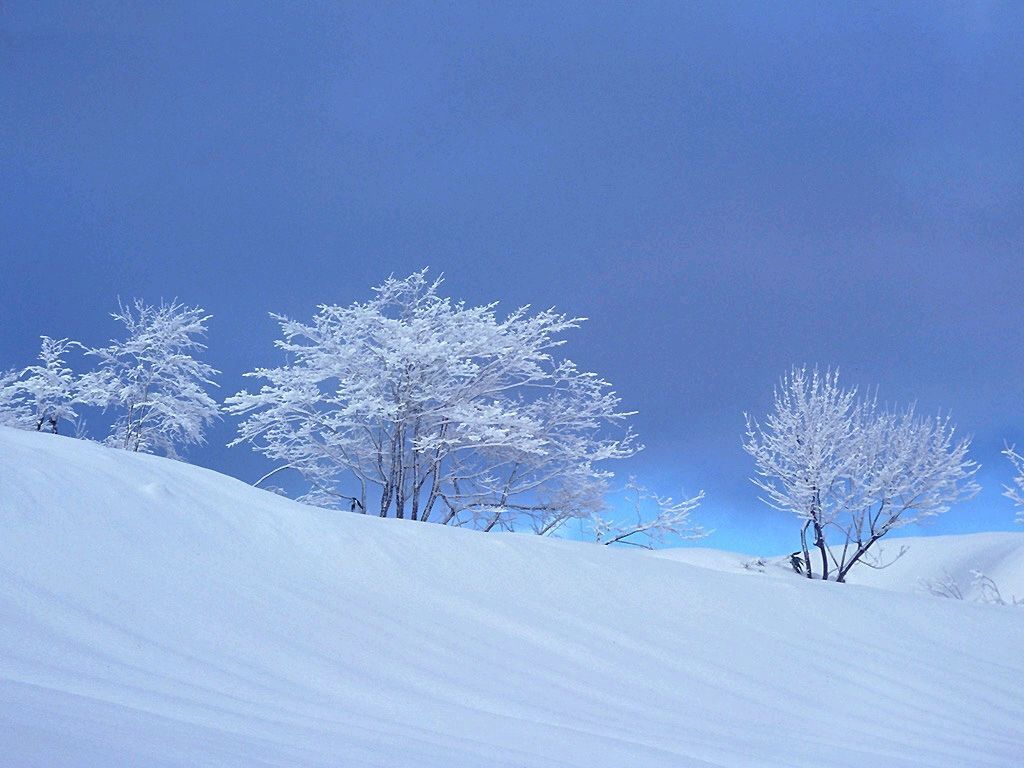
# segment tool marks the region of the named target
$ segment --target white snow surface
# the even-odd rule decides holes
[[[1020,766],[1024,761],[1024,610],[860,586],[824,583],[721,566],[725,554],[705,554],[703,567],[680,561],[682,549],[656,558],[640,551],[514,535],[493,535],[305,507],[205,469],[61,437],[0,428],[0,764],[6,766],[306,766],[669,767]]]

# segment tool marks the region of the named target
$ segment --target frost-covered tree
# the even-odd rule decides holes
[[[32,413],[20,384],[20,371],[12,369],[4,372],[0,372],[0,426],[5,426],[26,429],[32,429]]]
[[[837,371],[820,372],[797,368],[784,377],[774,393],[774,407],[761,424],[748,414],[744,449],[755,459],[757,474],[752,480],[764,494],[763,500],[774,508],[794,513],[803,520],[800,537],[806,576],[813,579],[810,554],[809,533],[820,558],[822,579],[829,579],[829,557],[826,540],[827,529],[844,509],[848,490],[844,480],[852,475],[856,453],[850,450],[859,429],[859,413],[856,390],[844,390],[839,384]]]
[[[822,374],[799,367],[786,376],[776,390],[773,410],[762,423],[748,416],[745,449],[755,460],[757,474],[753,479],[769,505],[802,518],[801,542],[808,579],[815,576],[807,539],[810,532],[818,555],[820,578],[844,581],[851,568],[859,562],[871,563],[865,556],[881,538],[896,529],[942,513],[956,502],[974,495],[979,489],[973,478],[978,466],[968,458],[969,439],[958,439],[948,418],[919,416],[912,407],[901,411],[881,410],[875,398],[858,398],[855,390],[841,388],[836,371]]]
[[[137,299],[131,305],[123,306],[111,316],[125,325],[126,337],[122,340],[113,340],[109,346],[87,350],[86,354],[99,359],[97,370],[83,375],[80,381],[80,401],[113,410],[117,416],[106,443],[126,450],[163,453],[175,458],[179,447],[203,443],[205,430],[218,416],[218,406],[206,390],[218,371],[194,357],[206,347],[200,340],[206,335],[206,324],[210,317],[199,307],[191,308],[175,302],[153,306]]]
[[[549,310],[533,313],[525,306],[500,319],[492,305],[472,307],[439,295],[440,279],[431,281],[424,270],[402,279],[388,278],[369,301],[344,306],[322,305],[310,324],[275,315],[284,337],[275,344],[288,356],[284,366],[258,369],[248,375],[266,382],[258,392],[243,391],[227,400],[228,411],[244,416],[235,445],[246,442],[276,463],[274,469],[258,482],[283,469],[297,470],[311,485],[305,500],[363,512],[491,530],[524,527],[548,534],[568,518],[588,516],[601,506],[608,462],[632,455],[639,448],[626,423],[629,416],[606,380],[552,354],[564,343],[561,334],[578,326],[582,320]]]
[[[1004,495],[1013,501],[1019,508],[1017,515],[1017,523],[1024,523],[1024,457],[1012,447],[1008,447],[1002,452],[1011,463],[1015,471],[1015,475],[1012,481],[1013,485],[1004,487]]]
[[[23,370],[17,385],[24,394],[25,400],[31,410],[31,425],[37,431],[47,431],[57,434],[61,420],[74,421],[78,416],[73,406],[77,396],[76,376],[67,365],[64,358],[70,348],[82,345],[68,339],[53,339],[45,335],[41,339],[41,348],[38,356],[39,364],[30,366]]]

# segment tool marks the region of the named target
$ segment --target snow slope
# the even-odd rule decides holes
[[[974,582],[974,572],[981,572],[997,585],[1004,600],[1011,603],[1013,598],[1024,599],[1024,532],[990,532],[977,534],[889,538],[876,545],[877,563],[886,565],[881,569],[864,566],[856,567],[849,576],[849,583],[908,593],[930,594],[943,585],[955,584],[960,590],[963,601],[976,601],[984,599],[982,592]],[[749,572],[757,557],[702,547],[659,550],[649,555],[725,572]],[[765,575],[789,579],[794,577],[788,556],[768,557],[764,571]],[[812,562],[817,566],[816,553]]]
[[[703,768],[709,766],[1019,766],[1024,758],[1024,610],[743,572],[722,572],[637,552],[521,536],[489,535],[308,508],[197,467],[58,437],[0,429],[0,764],[7,766],[547,766]]]
[[[885,543],[884,562],[899,554],[901,548],[906,546],[906,552],[884,569],[861,568],[851,573],[851,582],[906,592],[927,592],[932,587],[950,579],[959,586],[965,600],[982,599],[979,589],[973,583],[972,571],[980,571],[997,584],[1004,599],[1008,601],[1014,596],[1024,600],[1024,533],[991,532],[967,535],[899,538]]]

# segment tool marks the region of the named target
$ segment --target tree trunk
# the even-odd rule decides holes
[[[837,582],[841,583],[845,583],[845,577],[856,563],[863,557],[872,545],[888,532],[887,527],[880,532],[872,535],[867,542],[861,544],[845,566],[840,571],[837,577]]]
[[[821,556],[822,566],[822,580],[828,580],[829,574],[828,553],[825,543],[823,529],[821,523],[822,507],[820,489],[814,488],[814,497],[811,510],[811,521],[813,525],[815,536],[814,544],[819,550]]]
[[[805,570],[805,575],[807,579],[813,579],[813,574],[806,534],[810,521],[808,520],[801,529],[800,539],[801,537],[801,546],[804,560]]]
[[[818,548],[820,552],[822,563],[822,580],[828,580],[829,575],[828,554],[821,525],[816,518],[813,522],[815,534],[815,544]]]

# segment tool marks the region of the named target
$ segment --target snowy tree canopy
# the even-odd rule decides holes
[[[6,426],[24,429],[32,429],[32,413],[24,391],[20,385],[20,371],[12,369],[0,373],[0,426]]]
[[[1017,514],[1017,522],[1024,523],[1024,457],[1012,447],[1007,447],[1003,452],[1013,466],[1015,473],[1011,486],[1005,486],[1004,495],[1010,499],[1020,508]]]
[[[38,431],[58,432],[61,420],[74,421],[77,417],[74,407],[76,396],[76,377],[64,360],[67,350],[81,345],[68,339],[54,339],[43,335],[38,357],[39,363],[20,370],[12,370],[0,375],[0,424]]]
[[[41,339],[41,348],[38,358],[40,362],[24,369],[19,384],[32,411],[32,427],[38,431],[46,430],[57,434],[61,420],[73,421],[78,417],[73,405],[77,395],[75,375],[67,365],[64,358],[69,348],[82,346],[66,338],[56,340],[44,335]]]
[[[125,325],[126,339],[112,341],[109,346],[87,350],[86,354],[99,358],[98,370],[85,374],[80,381],[80,401],[112,409],[117,415],[106,443],[126,450],[163,453],[176,458],[178,447],[203,443],[205,430],[218,416],[218,406],[206,391],[218,371],[193,356],[206,348],[200,339],[205,336],[208,316],[200,307],[191,308],[175,302],[153,306],[136,299],[131,305],[122,307],[111,316]]]
[[[228,411],[245,416],[233,445],[249,443],[277,464],[273,471],[296,469],[312,486],[306,500],[376,514],[491,529],[525,526],[547,533],[568,517],[586,517],[602,506],[609,461],[633,455],[639,448],[617,396],[605,380],[554,356],[565,332],[578,327],[582,319],[547,310],[533,313],[525,306],[500,319],[494,304],[472,307],[439,295],[440,279],[430,281],[425,270],[402,279],[388,278],[368,301],[345,306],[323,305],[309,324],[275,315],[284,336],[275,345],[287,355],[287,364],[246,374],[265,382],[258,392],[243,391],[227,400]]]
[[[858,398],[857,391],[840,387],[837,372],[797,368],[784,377],[775,394],[774,407],[762,423],[748,416],[745,449],[755,460],[757,473],[753,479],[769,505],[802,518],[801,544],[808,577],[813,577],[808,540],[818,551],[820,577],[844,581],[851,567],[862,561],[873,545],[892,530],[946,512],[953,503],[973,496],[979,489],[973,478],[978,466],[968,458],[969,439],[957,439],[949,418],[920,416],[913,407],[902,410],[880,410],[876,398]]]

